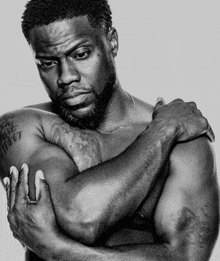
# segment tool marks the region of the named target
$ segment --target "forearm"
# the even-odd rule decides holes
[[[48,261],[83,261],[87,260],[92,261],[151,261],[165,261],[170,260],[174,261],[179,260],[187,260],[182,253],[182,255],[177,251],[175,251],[168,246],[170,245],[157,244],[159,245],[147,244],[139,244],[118,246],[109,248],[101,247],[88,247],[77,242],[71,241],[65,238],[60,237],[56,245],[51,251],[41,252],[41,257]]]
[[[68,180],[63,188],[67,207],[73,209],[68,217],[68,213],[63,214],[63,210],[57,209],[58,221],[63,228],[71,235],[78,240],[83,242],[83,238],[89,239],[88,228],[91,228],[91,235],[96,238],[100,236],[104,230],[124,217],[133,213],[148,194],[169,155],[171,149],[175,141],[176,134],[175,128],[165,129],[164,130],[157,125],[151,124],[147,130],[137,138],[137,140],[119,156],[113,159],[87,170]],[[83,224],[80,228],[76,224]],[[85,224],[85,234],[83,230]],[[94,238],[90,241],[93,242]]]
[[[176,261],[180,259],[169,251],[167,247],[162,245],[148,245],[144,244],[142,245],[132,245],[115,248],[108,249],[100,248],[93,248],[87,249],[83,251],[79,251],[82,253],[74,253],[75,251],[70,246],[66,252],[66,250],[60,251],[58,255],[47,261],[56,261],[60,260],[71,261],[82,261],[86,260],[95,261],[165,261],[169,260]]]

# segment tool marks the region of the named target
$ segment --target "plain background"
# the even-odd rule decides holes
[[[116,61],[121,84],[130,93],[154,105],[158,96],[162,96],[168,102],[175,98],[180,97],[187,101],[195,101],[203,113],[209,120],[216,134],[216,140],[214,147],[216,152],[217,164],[219,164],[220,145],[219,140],[220,127],[219,122],[219,101],[218,92],[220,81],[220,8],[218,1],[188,0],[181,1],[159,0],[150,1],[146,0],[127,1],[109,0],[113,13],[113,22],[119,33],[120,49]],[[14,1],[10,0],[1,2],[0,15],[0,52],[0,79],[1,83],[0,114],[27,105],[47,101],[47,96],[40,81],[30,50],[20,30],[20,17],[24,9],[25,0]],[[21,247],[11,236],[6,219],[6,201],[5,194],[1,185],[0,192],[0,204],[1,208],[0,219],[0,260],[9,261],[19,261],[23,260]],[[220,239],[218,241],[210,261],[218,261],[220,254]]]

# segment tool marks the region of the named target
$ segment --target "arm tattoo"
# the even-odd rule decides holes
[[[14,123],[14,115],[10,115],[8,116],[4,116],[0,121],[0,143],[3,150],[6,155],[8,151],[12,144],[20,140],[22,135],[22,133]]]
[[[212,241],[212,230],[208,222],[206,221],[202,221],[200,216],[196,215],[193,211],[188,208],[184,207],[181,211],[177,227],[178,231],[182,232],[183,230],[183,234],[185,232],[187,236],[187,240],[191,243],[196,245],[200,248],[203,248]],[[207,214],[205,214],[206,219],[207,218]]]
[[[66,123],[61,124],[55,123],[52,127],[51,132],[52,142],[65,150],[68,154],[73,160],[76,164],[80,172],[86,169],[96,165],[102,162],[101,151],[101,147],[100,149],[101,144],[95,136],[91,134],[77,128],[73,128]]]

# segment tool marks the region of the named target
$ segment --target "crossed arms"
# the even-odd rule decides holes
[[[218,190],[216,180],[216,172],[212,149],[208,141],[205,137],[178,145],[172,152],[170,160],[170,173],[155,213],[155,226],[157,230],[158,244],[152,245],[143,244],[118,246],[113,248],[90,247],[85,245],[95,244],[107,228],[115,225],[118,221],[135,212],[143,199],[148,197],[163,166],[176,141],[185,140],[196,137],[207,129],[207,124],[196,122],[198,115],[194,116],[185,108],[186,115],[191,114],[192,123],[185,118],[185,126],[169,124],[169,129],[164,122],[165,116],[169,115],[170,119],[174,120],[174,114],[170,115],[173,109],[169,106],[156,109],[155,119],[146,131],[123,153],[110,161],[106,162],[79,174],[73,172],[76,168],[74,164],[62,150],[39,140],[33,143],[38,144],[40,153],[31,153],[31,158],[18,159],[17,166],[23,161],[27,162],[32,173],[41,168],[45,173],[51,195],[52,203],[46,183],[37,177],[36,181],[40,186],[40,197],[37,206],[27,206],[26,198],[28,169],[24,167],[19,176],[19,185],[15,186],[18,178],[16,171],[12,174],[11,189],[9,219],[13,232],[38,255],[47,260],[162,260],[192,260],[208,260],[218,232]],[[23,229],[18,229],[18,223],[30,219],[30,214],[33,220],[32,229],[29,228],[30,224]],[[30,180],[30,191],[35,191],[34,187],[33,176],[29,174]],[[171,106],[179,107],[182,112],[183,106],[176,102]],[[54,213],[55,212],[58,223],[66,233],[59,229],[55,218]],[[7,163],[12,165],[13,156]],[[181,131],[181,127],[192,132]],[[128,161],[133,163],[128,167]],[[17,198],[15,202],[15,193]]]

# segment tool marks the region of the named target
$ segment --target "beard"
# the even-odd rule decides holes
[[[82,118],[80,118],[76,117],[71,114],[71,107],[61,104],[63,103],[59,100],[53,100],[52,99],[55,112],[60,115],[61,118],[66,122],[72,126],[84,129],[96,130],[104,120],[106,115],[106,113],[108,106],[113,94],[116,80],[116,73],[113,71],[109,76],[104,87],[103,91],[99,94],[98,95],[94,89],[91,90],[95,96],[96,97],[94,109],[86,116]]]

